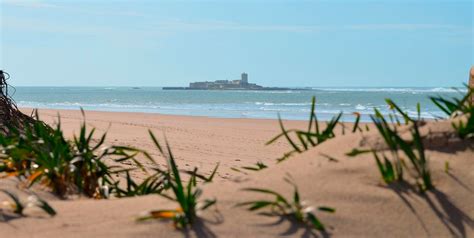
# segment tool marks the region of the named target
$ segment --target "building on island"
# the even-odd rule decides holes
[[[241,79],[231,80],[219,80],[212,82],[207,81],[205,82],[196,82],[190,83],[189,88],[190,89],[215,90],[223,90],[227,89],[238,90],[255,90],[262,89],[263,87],[259,85],[250,83],[248,81],[248,74],[244,72],[244,73],[241,74]]]
[[[249,83],[248,78],[248,74],[243,72],[240,79],[232,80],[219,80],[211,82],[210,81],[200,82],[193,82],[189,84],[189,87],[163,87],[163,90],[293,90],[289,88],[268,87],[264,87],[253,83]]]

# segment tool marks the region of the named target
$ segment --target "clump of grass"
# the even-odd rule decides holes
[[[158,171],[148,177],[140,183],[137,183],[130,175],[130,171],[126,171],[126,184],[125,188],[121,188],[118,182],[113,186],[112,191],[115,196],[120,198],[125,197],[129,197],[146,195],[153,194],[159,194],[166,189],[166,176],[162,171]]]
[[[461,92],[459,92],[462,97],[460,98],[450,98],[450,99],[443,97],[439,96],[435,97],[430,97],[430,100],[440,109],[447,115],[450,116],[458,116],[457,113],[461,113],[469,111],[472,106],[473,106],[473,101],[472,103],[471,98],[474,92],[473,89],[466,85],[466,87],[468,91],[467,93]]]
[[[468,92],[460,98],[454,98],[448,99],[440,96],[436,97],[430,97],[431,101],[447,115],[453,118],[461,116],[466,116],[466,121],[461,120],[457,122],[452,123],[453,128],[457,131],[458,135],[462,138],[474,138],[474,103],[472,99],[474,94],[474,89],[466,85]]]
[[[161,170],[155,166],[151,175],[137,159],[137,155],[143,155],[156,166],[154,159],[145,151],[125,146],[105,146],[106,133],[100,135],[99,140],[94,140],[96,129],[89,130],[85,121],[81,124],[79,134],[74,136],[73,140],[67,140],[63,135],[60,118],[58,116],[58,122],[55,127],[51,128],[39,121],[28,127],[21,133],[14,129],[7,135],[0,135],[0,176],[17,176],[30,186],[41,184],[51,188],[52,192],[63,198],[72,194],[81,194],[95,198],[107,198],[111,195],[118,197],[140,196],[150,194],[158,194],[165,190],[169,189],[169,172]],[[149,175],[145,180],[138,182],[133,179],[130,172],[138,168]],[[218,164],[210,176],[205,176],[193,171],[185,171],[189,174],[194,173],[194,178],[198,178],[208,182],[212,181],[217,171]],[[124,168],[121,164],[128,161],[133,164],[134,168]],[[124,177],[125,184],[121,183],[120,177]]]
[[[61,129],[61,123],[59,119],[56,128],[51,128],[39,121],[35,122],[31,127],[27,127],[23,133],[13,130],[7,135],[0,135],[0,172],[4,172],[8,176],[17,176],[25,179],[29,186],[39,183],[44,184],[51,188],[53,192],[60,197],[64,197],[70,194],[83,194],[90,197],[101,198],[106,197],[110,187],[117,186],[114,176],[128,170],[118,166],[109,165],[106,160],[113,163],[118,163],[129,160],[135,163],[137,167],[143,169],[143,165],[134,158],[141,151],[131,148],[118,146],[104,147],[106,132],[101,136],[98,142],[93,141],[95,129],[88,132],[85,121],[81,126],[79,135],[74,137],[73,141],[66,140]]]
[[[314,229],[322,231],[325,231],[325,226],[317,217],[313,211],[313,207],[306,206],[302,200],[301,202],[300,194],[296,185],[293,181],[288,178],[284,178],[286,182],[293,186],[294,190],[293,194],[293,198],[291,200],[286,198],[281,194],[269,189],[257,188],[249,188],[243,189],[246,191],[259,193],[268,195],[273,196],[273,200],[265,200],[265,199],[246,202],[240,203],[236,206],[249,206],[248,209],[250,211],[256,211],[265,208],[270,208],[273,215],[282,216],[288,216],[304,224],[308,225]],[[317,208],[320,211],[334,213],[336,209],[328,207],[322,206]]]
[[[21,201],[18,196],[6,190],[2,189],[0,189],[0,191],[9,197],[11,201],[6,201],[7,206],[8,206],[12,208],[12,212],[20,216],[25,216],[24,213],[25,209],[29,207],[38,207],[51,216],[55,216],[56,215],[56,211],[45,201],[33,195],[28,197],[27,201]],[[1,208],[0,211],[1,213]]]
[[[287,130],[284,126],[281,118],[279,114],[279,122],[282,132],[266,143],[268,145],[273,144],[281,138],[285,138],[292,148],[292,150],[286,153],[280,158],[278,160],[279,162],[283,161],[287,159],[296,153],[302,153],[313,147],[314,147],[335,136],[334,130],[340,120],[342,116],[342,112],[333,117],[330,121],[327,122],[324,130],[321,130],[320,127],[315,110],[316,102],[316,98],[313,96],[312,101],[311,111],[308,124],[308,128],[306,131],[294,129]],[[291,134],[296,135],[297,140],[291,139]]]
[[[0,136],[3,149],[6,156],[3,159],[3,163],[9,165],[7,167],[9,174],[20,176],[27,177],[30,185],[44,178],[49,180],[45,182],[52,188],[54,192],[61,196],[65,194],[67,189],[67,185],[65,181],[70,178],[65,174],[69,172],[68,161],[73,161],[73,155],[70,145],[63,136],[59,122],[54,130],[41,123],[34,123],[32,127],[27,127],[24,136],[14,131],[6,137]]]
[[[383,152],[380,157],[378,152],[374,149],[368,150],[359,150],[355,149],[346,155],[350,156],[354,156],[368,152],[372,153],[375,159],[381,175],[385,183],[389,184],[396,181],[404,181],[404,168],[408,168],[404,158],[407,158],[415,172],[413,176],[420,191],[423,192],[434,188],[431,177],[431,173],[429,167],[429,162],[425,154],[425,150],[419,130],[419,121],[412,119],[404,112],[392,101],[387,98],[387,102],[392,109],[398,113],[404,118],[405,122],[410,128],[411,140],[406,140],[401,137],[397,130],[397,126],[401,124],[396,114],[391,114],[390,118],[392,123],[388,122],[378,109],[374,109],[376,115],[370,115],[379,133],[388,147],[393,160],[390,160]]]
[[[201,202],[199,200],[202,194],[202,190],[197,187],[196,176],[197,172],[196,170],[192,173],[190,178],[186,185],[184,184],[169,145],[166,141],[166,151],[161,145],[150,130],[150,135],[159,152],[168,160],[168,175],[167,184],[170,188],[172,192],[172,196],[164,194],[159,194],[162,196],[178,203],[179,207],[178,209],[150,211],[148,215],[139,218],[139,220],[158,219],[169,219],[173,221],[176,228],[181,229],[186,228],[194,223],[198,217],[197,213],[207,209],[216,203],[216,199],[210,200],[208,199]],[[217,169],[217,165],[213,173],[214,174]]]

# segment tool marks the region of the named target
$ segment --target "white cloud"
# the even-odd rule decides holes
[[[467,28],[463,26],[452,25],[446,24],[420,24],[414,23],[416,24],[367,24],[349,25],[345,27],[346,29],[355,30],[461,30]]]
[[[52,22],[39,19],[33,19],[3,16],[3,20],[2,27],[19,30],[49,32],[60,32],[72,34],[95,34],[125,31],[138,31],[162,33],[190,32],[213,31],[236,31],[259,32],[278,32],[301,33],[309,33],[329,31],[405,31],[424,30],[441,31],[463,33],[469,33],[473,31],[472,27],[465,26],[442,24],[421,24],[417,23],[409,24],[364,24],[342,25],[290,25],[278,24],[272,25],[250,24],[243,24],[235,22],[221,21],[184,21],[180,20],[162,21],[147,19],[141,24],[125,28],[114,26],[100,26],[76,23],[73,25],[69,25],[65,22]],[[135,16],[130,13],[130,17]]]
[[[138,17],[143,18],[143,24],[137,26],[140,30],[172,33],[179,32],[222,31],[274,32],[305,33],[310,33],[328,31],[407,31],[422,30],[445,31],[463,33],[473,31],[472,27],[444,24],[414,23],[392,23],[333,25],[296,25],[274,24],[267,25],[257,24],[244,24],[236,22],[222,21],[205,21],[175,20],[169,21],[157,20],[152,16],[133,11],[116,11],[105,9],[99,9],[91,8],[75,5],[65,5],[55,4],[42,0],[3,0],[2,3],[10,6],[26,8],[47,9],[54,9],[54,11],[65,11],[74,14],[80,14],[102,16]],[[57,22],[42,22],[35,19],[9,19],[3,15],[4,24],[1,27],[6,27],[38,31],[53,32],[75,33],[80,34],[94,34],[105,31],[95,26],[81,25],[70,27],[63,23],[63,26],[59,26]],[[118,31],[124,29],[115,29]]]
[[[198,22],[180,21],[164,21],[158,23],[152,24],[153,28],[158,30],[179,31],[273,31],[296,32],[310,32],[319,31],[325,29],[325,27],[319,26],[290,25],[249,25],[241,24],[233,22],[217,21]]]
[[[137,12],[131,11],[117,11],[99,10],[71,5],[54,4],[39,0],[3,0],[2,4],[4,4],[8,6],[25,8],[42,9],[52,9],[65,11],[75,13],[90,15],[108,16],[110,15],[115,16],[142,17],[147,17],[147,15],[141,14]]]
[[[421,24],[417,23],[409,24],[364,24],[342,25],[269,25],[249,24],[249,25],[232,22],[218,21],[199,22],[183,21],[167,21],[153,24],[153,27],[158,30],[177,31],[259,31],[263,32],[268,31],[295,32],[306,33],[311,32],[334,31],[379,31],[383,30],[398,31],[427,30],[438,30],[461,31],[470,31],[471,28],[464,26],[441,24]]]
[[[465,33],[474,31],[473,27],[445,24],[415,23],[387,23],[365,24],[333,25],[289,25],[279,24],[271,25],[249,24],[243,24],[235,22],[221,21],[185,21],[181,20],[167,21],[161,21],[153,24],[153,16],[133,11],[117,11],[105,9],[97,9],[80,6],[72,4],[67,5],[55,3],[54,4],[44,0],[3,0],[2,4],[16,7],[46,9],[54,9],[79,14],[106,16],[139,17],[146,18],[145,26],[150,26],[150,30],[155,30],[175,32],[184,31],[238,31],[285,32],[299,32],[301,33],[327,31],[380,31],[384,30],[399,31],[428,30],[442,30]]]
[[[28,8],[58,8],[59,6],[54,4],[46,3],[42,1],[36,0],[3,0],[3,4],[12,6]]]

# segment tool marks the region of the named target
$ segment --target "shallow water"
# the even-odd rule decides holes
[[[157,113],[183,115],[195,115],[228,118],[265,118],[276,119],[279,112],[282,118],[287,119],[306,120],[310,111],[312,95],[317,97],[317,111],[319,119],[326,120],[341,111],[345,113],[343,120],[348,121],[353,120],[352,112],[357,112],[361,113],[363,121],[368,121],[374,107],[379,108],[384,113],[388,113],[389,109],[386,105],[384,99],[391,98],[411,115],[416,116],[416,103],[420,101],[422,110],[422,118],[433,118],[444,115],[429,101],[429,96],[441,95],[448,97],[461,97],[460,93],[453,89],[447,88],[314,88],[310,90],[268,91],[194,91],[174,90],[170,91],[155,87],[134,88],[128,87],[17,87],[13,97],[20,107],[46,108],[57,109],[78,109],[82,107],[87,110],[138,112]]]

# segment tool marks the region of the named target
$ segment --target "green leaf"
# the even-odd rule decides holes
[[[319,220],[320,219],[317,219],[315,215],[311,213],[306,213],[307,218],[315,229],[318,230],[325,231],[325,227],[324,226]]]
[[[300,148],[293,142],[288,133],[284,127],[282,120],[279,114],[278,118],[279,120],[279,124],[281,129],[284,136],[293,148],[294,150],[298,152],[302,152]]]
[[[39,204],[38,206],[47,213],[51,216],[55,216],[57,214],[55,210],[45,201],[41,199],[38,200]]]
[[[284,204],[289,206],[290,205],[288,201],[280,194],[274,191],[268,189],[252,188],[246,188],[242,190],[248,191],[262,193],[268,194],[276,196],[278,200],[282,201]]]
[[[358,130],[356,129],[362,130],[359,128],[360,118],[361,120],[361,115],[358,113],[354,114],[356,115],[356,119],[352,130],[352,133],[354,133]]]
[[[217,203],[217,200],[214,199],[210,200],[209,199],[204,201],[204,205],[201,209],[201,210],[205,210],[214,205]]]
[[[213,179],[219,167],[220,163],[217,163],[214,169],[209,177],[208,177],[206,182],[212,182]]]
[[[276,203],[272,201],[258,200],[260,201],[254,201],[242,203],[238,204],[238,206],[245,206],[250,205],[250,208],[249,206],[248,210],[253,211],[261,209],[268,206],[273,205]]]
[[[329,207],[321,206],[317,208],[319,209],[318,210],[331,213],[334,213],[336,210],[337,209]]]
[[[353,150],[345,154],[348,156],[353,157],[357,156],[361,154],[371,153],[373,151],[371,150],[361,150],[354,148]]]

